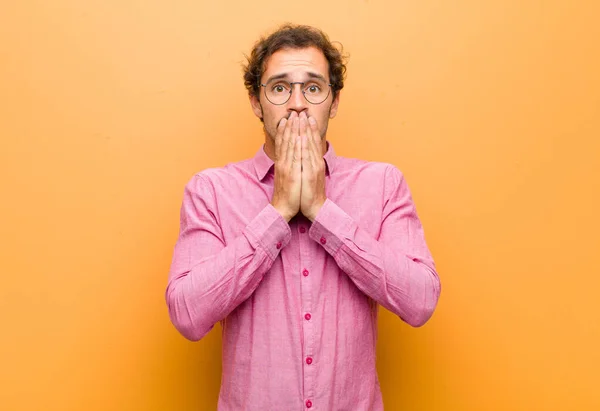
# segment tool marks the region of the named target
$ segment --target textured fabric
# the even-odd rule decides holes
[[[414,327],[424,324],[432,315],[440,293],[440,283],[406,181],[394,165],[337,156],[328,141],[326,155],[326,201],[313,222],[299,213],[288,224],[270,203],[274,181],[274,164],[261,147],[253,158],[196,173],[186,185],[180,214],[180,233],[175,247],[165,295],[171,321],[181,334],[191,341],[198,341],[220,321],[222,326],[222,377],[218,403],[218,411],[261,410],[380,411],[383,405],[376,369],[377,311],[380,304]]]

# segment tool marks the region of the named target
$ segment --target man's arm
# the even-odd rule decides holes
[[[416,212],[408,186],[401,172],[395,166],[388,166],[385,173],[383,217],[378,240],[364,230],[344,211],[328,198],[318,213],[309,232],[310,237],[321,244],[333,257],[338,265],[366,295],[397,315],[405,322],[415,327],[425,324],[431,316],[437,304],[441,287],[434,263],[425,241],[423,229]]]
[[[212,329],[215,323],[223,319],[254,292],[265,274],[271,267],[279,252],[291,240],[291,230],[285,220],[270,203],[246,226],[242,233],[229,244],[225,244],[217,216],[213,192],[210,186],[202,175],[196,175],[186,185],[181,209],[179,237],[175,246],[165,296],[168,307],[170,319],[179,332],[189,340],[198,341]]]

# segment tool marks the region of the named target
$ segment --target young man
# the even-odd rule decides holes
[[[176,245],[165,294],[171,320],[182,335],[193,341],[200,340],[220,320],[223,334],[223,372],[217,409],[221,411],[256,410],[332,410],[375,411],[384,409],[376,371],[377,305],[381,305],[398,315],[403,321],[418,328],[432,316],[440,293],[440,283],[406,181],[394,165],[337,156],[326,136],[328,121],[337,114],[345,69],[342,57],[323,32],[310,27],[287,25],[257,43],[248,59],[244,77],[253,111],[264,124],[265,142],[251,159],[199,172],[186,184],[181,212],[180,234]]]

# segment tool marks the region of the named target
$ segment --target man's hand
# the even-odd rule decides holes
[[[271,203],[284,218],[288,222],[297,214],[300,209],[300,200],[302,179],[301,174],[301,143],[299,135],[299,121],[297,112],[292,112],[288,120],[282,119],[278,126],[275,141],[275,156],[274,191]]]
[[[300,124],[300,134],[302,143],[301,158],[302,169],[301,176],[301,185],[300,212],[305,216],[313,222],[326,199],[325,182],[325,163],[322,152],[322,144],[320,140],[320,135],[316,121],[313,117],[307,118],[305,112],[301,112],[299,120]]]

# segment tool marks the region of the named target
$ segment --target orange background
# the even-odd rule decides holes
[[[290,3],[260,0],[251,2],[25,0],[0,3],[1,269],[0,409],[5,410],[215,410],[220,380],[220,327],[196,344],[183,339],[169,322],[164,292],[178,225],[184,184],[197,170],[251,157],[264,140],[260,124],[251,111],[241,77],[241,62],[257,37],[287,20],[319,26],[351,54],[338,117],[331,122],[329,138],[339,155],[395,163],[407,176],[442,282],[442,294],[436,313],[427,325],[415,330],[381,309],[378,365],[386,410],[600,410],[599,370],[600,362],[600,217],[600,7],[596,1],[343,1]]]

